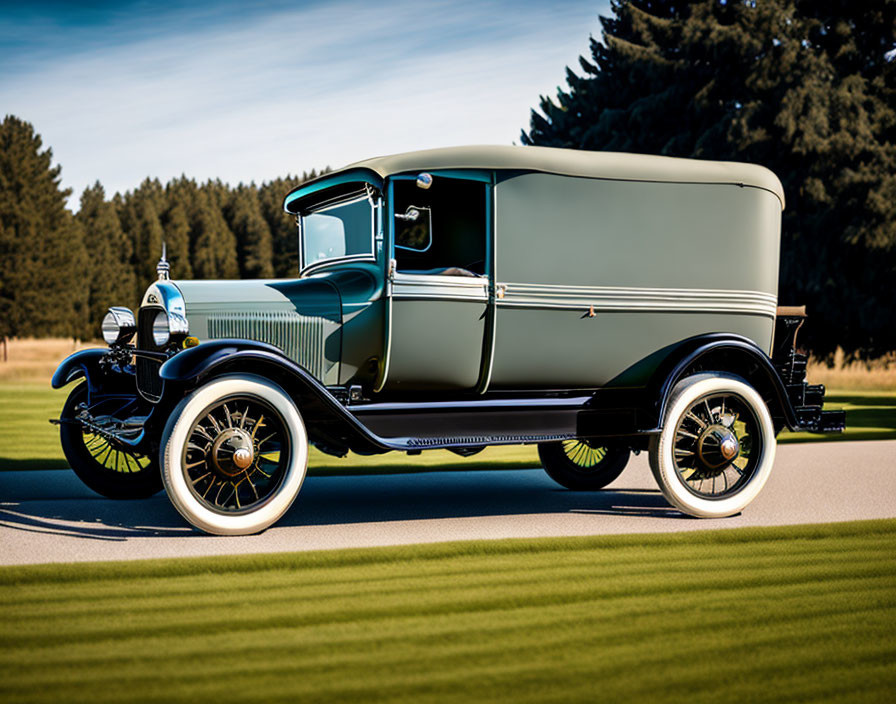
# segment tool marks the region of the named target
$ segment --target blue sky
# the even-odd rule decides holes
[[[132,189],[147,175],[165,180],[184,173],[197,179],[218,178],[233,184],[346,163],[378,154],[439,146],[517,141],[540,94],[553,94],[564,81],[564,66],[578,67],[577,56],[588,53],[589,35],[600,36],[599,14],[608,14],[608,0],[408,2],[341,0],[333,2],[291,2],[241,3],[57,2],[0,4],[0,109],[32,122],[63,168],[63,185],[74,190],[72,206],[83,188],[98,178],[110,193]]]

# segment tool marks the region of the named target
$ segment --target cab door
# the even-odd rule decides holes
[[[423,184],[418,185],[417,175],[393,177],[388,184],[387,231],[388,271],[387,275],[388,317],[388,347],[385,374],[379,388],[391,391],[477,391],[483,372],[483,354],[489,322],[489,292],[491,187],[489,175],[464,174],[427,174]]]

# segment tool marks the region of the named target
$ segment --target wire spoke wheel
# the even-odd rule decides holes
[[[607,448],[600,446],[595,447],[586,441],[580,440],[568,440],[562,442],[563,451],[570,460],[583,471],[593,470],[599,467],[608,454]]]
[[[87,486],[103,496],[119,499],[137,499],[152,496],[163,487],[157,461],[152,457],[137,451],[95,430],[90,429],[88,421],[93,422],[123,420],[139,412],[133,399],[115,397],[102,399],[89,404],[87,384],[81,384],[71,392],[61,413],[60,438],[63,451],[72,469]]]
[[[738,395],[729,393],[706,394],[691,403],[676,425],[673,455],[676,471],[688,489],[698,496],[711,499],[722,498],[736,493],[752,478],[761,449],[761,441],[758,431],[758,419],[749,405]]]
[[[704,518],[719,518],[737,514],[755,499],[765,484],[773,467],[776,447],[775,428],[771,413],[763,396],[744,379],[725,372],[702,372],[678,381],[670,393],[665,410],[661,432],[651,436],[648,453],[650,466],[659,487],[670,504],[688,515]]]
[[[87,452],[97,464],[113,472],[124,473],[134,473],[146,471],[153,465],[152,459],[143,454],[117,448],[107,439],[101,435],[86,431],[82,431],[83,443]]]
[[[624,469],[630,456],[630,451],[627,447],[598,445],[597,442],[584,439],[571,439],[558,442],[545,443],[538,445],[538,452],[544,468],[549,476],[564,487],[574,490],[592,491],[601,489],[616,479]]]
[[[266,529],[282,517],[298,495],[306,473],[308,457],[308,438],[302,418],[295,404],[282,388],[263,377],[247,374],[233,374],[216,378],[199,387],[181,401],[168,418],[161,442],[161,474],[169,499],[181,515],[200,531],[220,535],[249,535]]]
[[[234,514],[254,511],[265,504],[277,491],[284,477],[290,459],[290,442],[284,419],[272,405],[259,398],[248,396],[233,396],[214,403],[201,413],[188,432],[188,440],[183,449],[182,463],[190,491],[202,505],[216,512]]]

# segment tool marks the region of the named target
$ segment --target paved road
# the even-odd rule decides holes
[[[685,517],[667,505],[654,483],[644,454],[634,458],[622,476],[604,492],[574,493],[556,486],[541,470],[449,472],[377,476],[308,477],[298,500],[280,523],[259,536],[212,538],[190,529],[171,506],[163,493],[141,502],[111,501],[93,494],[68,471],[0,472],[0,564],[16,564],[254,553],[359,547],[458,540],[662,532],[896,517],[896,441],[791,444],[779,447],[775,470],[761,495],[740,516],[705,521]]]

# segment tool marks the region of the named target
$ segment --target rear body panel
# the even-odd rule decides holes
[[[492,388],[629,385],[643,383],[651,371],[644,363],[656,352],[691,337],[720,331],[746,337],[767,353],[771,348],[776,306],[781,203],[770,191],[722,184],[655,183],[576,178],[546,174],[523,174],[500,180],[496,188],[496,281],[502,295],[496,301],[495,353],[491,379]]]

